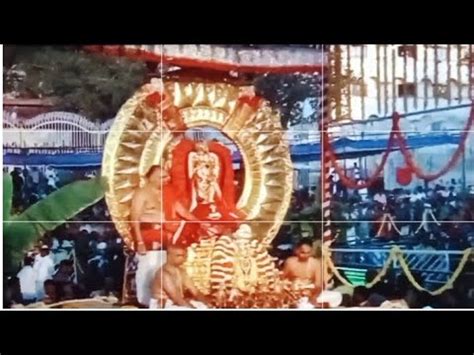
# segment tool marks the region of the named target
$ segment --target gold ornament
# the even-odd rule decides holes
[[[245,186],[236,206],[247,214],[246,221],[251,221],[252,236],[258,239],[263,245],[268,246],[282,224],[291,199],[293,171],[288,145],[281,126],[279,114],[263,101],[256,109],[247,103],[239,101],[240,88],[229,84],[222,84],[166,82],[163,85],[155,81],[141,88],[121,108],[111,129],[105,145],[102,168],[102,175],[107,178],[106,200],[113,220],[119,233],[123,236],[128,247],[133,248],[130,226],[130,211],[133,194],[143,181],[143,176],[153,164],[167,164],[167,150],[175,139],[173,128],[181,127],[183,121],[187,128],[202,127],[212,127],[219,130],[233,141],[241,152],[245,169]],[[163,112],[172,106],[179,112],[180,120],[167,117]],[[153,95],[162,95],[160,101]]]
[[[222,288],[235,290],[241,292],[248,293],[259,285],[265,287],[271,286],[277,281],[278,273],[273,259],[262,245],[252,238],[250,226],[244,224],[232,235],[224,235],[218,239],[202,240],[198,243],[191,246],[192,255],[205,255],[201,258],[188,258],[185,266],[188,273],[199,290],[206,294],[218,294]],[[211,249],[208,244],[212,243]],[[201,272],[196,270],[206,270]]]

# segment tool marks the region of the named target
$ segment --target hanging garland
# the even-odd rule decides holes
[[[459,276],[468,260],[471,254],[474,250],[473,248],[469,248],[464,250],[462,258],[458,266],[449,279],[443,286],[438,289],[434,291],[430,291],[422,287],[416,280],[413,276],[410,269],[408,265],[403,257],[403,253],[401,249],[397,246],[393,248],[397,249],[398,256],[398,260],[403,271],[412,285],[419,291],[425,291],[429,293],[434,296],[442,294],[445,291],[452,288],[454,283]]]
[[[403,250],[398,246],[393,246],[390,251],[389,255],[382,269],[372,281],[364,286],[368,288],[371,288],[385,277],[392,262],[398,261],[402,270],[412,285],[418,290],[427,292],[434,296],[442,294],[445,291],[452,288],[454,283],[460,275],[469,259],[470,255],[474,252],[474,248],[468,248],[463,251],[463,256],[456,269],[446,283],[441,287],[436,290],[432,291],[424,288],[417,282],[403,256]],[[345,286],[354,287],[350,282],[341,275],[331,259],[331,253],[329,249],[325,249],[327,266],[331,270],[332,274],[338,278]]]
[[[406,163],[412,170],[418,178],[429,181],[437,179],[446,173],[454,167],[464,152],[466,142],[474,121],[474,106],[472,106],[469,117],[463,130],[461,133],[461,137],[460,142],[455,152],[445,166],[440,171],[431,174],[423,172],[420,167],[417,166],[409,149],[408,149],[406,140],[400,131],[399,122],[400,116],[396,111],[394,114],[394,122],[396,126],[396,130],[395,132],[398,139],[398,144],[403,155]]]
[[[392,118],[392,126],[386,149],[382,155],[382,159],[372,175],[364,182],[356,180],[345,175],[344,169],[339,165],[337,156],[329,142],[329,136],[327,131],[322,132],[325,137],[324,150],[327,152],[333,167],[339,176],[342,182],[347,188],[354,189],[361,189],[366,188],[372,185],[380,175],[395,144],[399,146],[407,167],[419,178],[428,181],[434,180],[445,174],[455,166],[464,152],[466,142],[470,131],[474,122],[474,106],[472,106],[469,117],[461,134],[460,142],[455,152],[445,166],[441,170],[436,173],[425,173],[415,162],[412,154],[408,147],[406,139],[403,135],[400,126],[400,115],[395,111]]]
[[[391,249],[388,257],[381,270],[373,280],[369,283],[364,286],[368,288],[371,288],[383,279],[386,275],[389,269],[391,264],[395,261],[397,257],[395,254],[395,250]],[[334,276],[335,276],[346,286],[351,287],[355,287],[349,281],[342,276],[337,268],[334,264],[330,256],[330,251],[328,256],[326,258],[328,267]]]
[[[396,136],[392,128],[392,132],[390,134],[386,149],[382,156],[382,160],[375,170],[371,177],[365,182],[355,180],[345,175],[344,169],[341,167],[337,161],[337,157],[329,143],[327,143],[327,147],[323,148],[327,151],[331,161],[332,165],[339,176],[342,182],[347,188],[354,189],[361,189],[366,188],[372,185],[378,177],[384,168],[389,155],[395,143],[395,138]],[[329,138],[327,138],[325,142],[329,142]],[[323,134],[327,135],[329,133],[325,132]]]

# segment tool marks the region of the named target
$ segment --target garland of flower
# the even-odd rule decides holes
[[[413,276],[403,256],[403,250],[396,246],[391,248],[390,253],[382,269],[372,281],[364,286],[370,288],[382,280],[388,271],[392,262],[398,260],[400,266],[410,282],[417,290],[427,292],[434,296],[442,294],[445,291],[452,288],[454,283],[461,273],[469,259],[470,255],[474,252],[474,248],[469,248],[463,251],[463,256],[456,269],[446,283],[438,289],[434,291],[427,290],[420,285]],[[327,254],[326,259],[327,265],[333,274],[335,276],[346,286],[351,287],[355,286],[342,276],[330,257],[330,251],[327,249],[323,251]]]
[[[446,173],[454,167],[464,152],[466,142],[474,121],[474,106],[472,106],[469,117],[461,134],[460,144],[458,146],[455,152],[445,166],[441,170],[436,173],[431,173],[431,174],[423,172],[420,167],[417,166],[410,151],[407,147],[407,143],[405,138],[400,131],[399,122],[400,117],[398,113],[394,113],[394,122],[396,126],[396,130],[395,132],[398,139],[398,143],[401,151],[404,156],[406,164],[408,165],[418,178],[429,181],[437,179]]]
[[[328,152],[332,165],[340,178],[343,184],[347,187],[351,189],[359,189],[366,188],[372,185],[376,180],[380,174],[383,170],[389,155],[395,143],[396,134],[393,132],[393,126],[390,134],[386,149],[382,156],[382,160],[375,170],[372,176],[368,180],[364,182],[355,180],[351,178],[346,176],[344,170],[337,161],[337,157],[329,143],[327,145],[324,149]],[[327,136],[326,142],[329,142],[329,138]],[[322,133],[328,135],[328,132]]]
[[[344,170],[337,161],[337,156],[329,142],[329,136],[327,131],[323,132],[326,136],[326,143],[324,149],[328,152],[333,166],[340,178],[342,182],[347,188],[354,189],[359,189],[366,188],[372,185],[381,173],[384,167],[390,153],[395,143],[399,146],[402,154],[407,165],[418,178],[429,181],[435,180],[445,174],[455,166],[462,155],[464,151],[466,142],[470,131],[474,123],[474,104],[471,108],[470,115],[462,132],[460,142],[455,152],[445,166],[441,170],[436,173],[424,173],[421,168],[416,165],[411,152],[408,148],[407,142],[401,131],[400,124],[400,115],[395,111],[392,118],[392,126],[386,149],[383,154],[381,162],[376,168],[374,172],[365,182],[357,181],[345,175]]]
[[[430,291],[422,287],[416,280],[413,276],[410,270],[408,265],[403,257],[403,253],[401,249],[397,246],[393,249],[398,249],[397,254],[398,260],[403,271],[412,285],[419,291],[425,291],[429,293],[434,296],[442,294],[445,291],[452,288],[454,283],[459,276],[468,260],[471,254],[474,250],[473,248],[469,248],[463,251],[463,256],[456,269],[451,276],[447,282],[441,287],[434,291]]]
[[[396,257],[395,252],[392,248],[389,255],[381,270],[373,280],[369,283],[364,286],[370,288],[372,287],[384,278],[388,271],[392,262],[396,260],[397,256]],[[331,271],[345,286],[354,287],[349,281],[342,276],[337,268],[334,264],[330,256],[326,257],[328,266]]]

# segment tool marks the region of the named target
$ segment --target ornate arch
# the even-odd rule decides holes
[[[239,87],[221,83],[215,84],[166,82],[163,88],[157,88],[148,83],[125,103],[119,112],[107,138],[104,150],[102,173],[107,179],[106,199],[113,220],[129,247],[133,247],[129,224],[131,201],[135,190],[140,186],[143,176],[151,165],[160,164],[167,146],[173,138],[173,132],[168,121],[162,114],[162,106],[149,104],[154,98],[158,104],[163,97],[169,98],[172,105],[179,113],[187,128],[210,126],[218,129],[235,143],[241,152],[245,169],[245,185],[237,206],[246,213],[253,236],[265,244],[269,244],[282,224],[291,199],[293,171],[289,150],[280,121],[279,114],[261,99],[243,95]]]

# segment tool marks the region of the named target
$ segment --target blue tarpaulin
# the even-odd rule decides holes
[[[338,139],[333,143],[333,147],[338,154],[342,154],[350,152],[367,153],[378,153],[386,150],[388,142],[388,137],[381,139],[372,139],[354,140],[344,137]],[[460,133],[452,134],[438,134],[429,134],[412,136],[408,136],[406,140],[410,149],[416,149],[424,147],[448,144],[459,144],[460,138]],[[396,146],[392,149],[399,150],[398,146]]]
[[[4,153],[3,158],[3,164],[6,165],[20,166],[27,165],[49,165],[55,168],[78,168],[99,167],[102,162],[102,153],[87,153],[83,152],[73,153],[43,154],[39,153],[29,154],[26,152],[14,153]]]
[[[16,149],[14,153],[4,150],[3,160],[5,165],[50,165],[56,168],[69,168],[100,167],[102,159],[102,152],[74,152],[51,154],[38,153],[36,148],[35,153],[29,153],[29,149]],[[388,137],[376,139],[369,139],[355,140],[343,137],[332,142],[333,148],[340,158],[348,158],[382,153],[387,148]],[[431,146],[450,144],[459,144],[460,138],[460,133],[452,134],[440,134],[431,134],[407,136],[406,140],[410,149],[414,149]],[[320,161],[321,147],[319,142],[311,144],[299,144],[290,146],[291,159],[296,162]],[[234,162],[240,162],[242,158],[239,153],[234,153],[233,158]],[[399,147],[394,147],[395,151]]]

